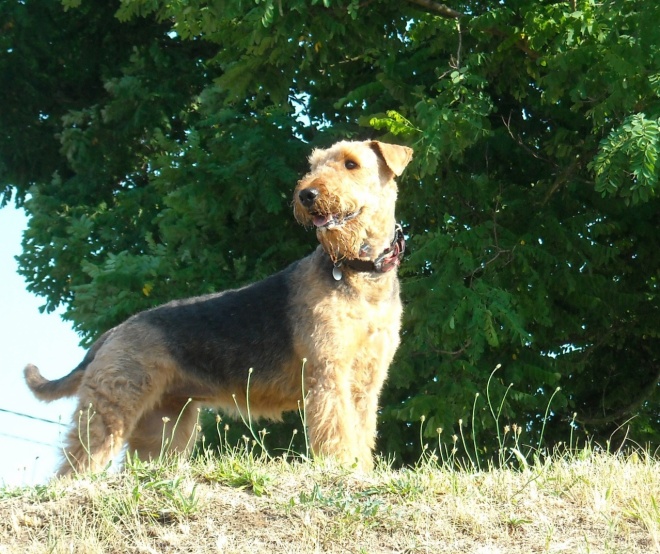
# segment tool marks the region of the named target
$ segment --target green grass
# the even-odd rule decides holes
[[[425,456],[416,467],[395,470],[381,460],[373,474],[364,475],[326,461],[303,462],[257,456],[244,444],[226,449],[218,456],[207,454],[188,459],[173,454],[151,463],[129,460],[123,471],[53,480],[49,485],[31,488],[5,488],[0,491],[0,553],[49,552],[293,552],[477,552],[492,553],[567,552],[660,553],[660,463],[642,450],[627,455],[588,448],[529,462],[521,468],[451,468],[438,457]]]
[[[227,425],[216,419],[219,446],[212,452],[202,446],[189,457],[170,453],[164,430],[162,455],[151,463],[128,457],[124,469],[52,480],[49,484],[22,488],[0,488],[0,554],[18,553],[187,552],[210,553],[402,552],[508,554],[539,552],[660,554],[660,461],[642,449],[607,451],[588,444],[578,449],[571,440],[563,449],[547,454],[540,441],[533,447],[527,446],[522,427],[500,424],[503,399],[496,405],[487,388],[486,397],[496,429],[499,448],[495,456],[484,460],[475,431],[467,438],[459,421],[459,435],[444,437],[441,429],[436,430],[437,444],[425,444],[417,465],[396,470],[384,460],[377,460],[376,469],[367,475],[323,459],[310,461],[308,454],[286,451],[277,456],[267,451],[266,432],[256,428],[249,412],[241,416],[250,433],[233,445],[227,441]],[[423,417],[419,429],[419,441],[426,437]]]

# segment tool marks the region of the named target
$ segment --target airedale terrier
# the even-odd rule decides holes
[[[368,471],[372,466],[379,394],[399,341],[401,307],[397,269],[405,247],[403,235],[395,220],[396,182],[413,155],[411,148],[374,141],[342,142],[313,152],[310,158],[311,169],[294,190],[294,215],[301,224],[315,227],[320,245],[315,252],[276,274],[243,288],[173,302],[141,312],[101,335],[71,374],[57,380],[47,381],[33,364],[24,368],[27,385],[39,399],[47,401],[77,394],[80,404],[67,438],[60,473],[104,469],[127,442],[129,451],[147,459],[161,453],[164,421],[171,420],[169,447],[184,451],[191,446],[201,405],[233,411],[249,409],[252,416],[278,419],[284,411],[296,410],[303,402],[312,452],[317,456],[328,456]]]

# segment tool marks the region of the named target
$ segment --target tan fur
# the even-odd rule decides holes
[[[166,436],[170,447],[184,451],[190,448],[195,438],[198,410],[205,405],[246,413],[248,406],[253,417],[278,418],[283,411],[294,410],[304,402],[311,446],[315,455],[330,456],[368,471],[372,466],[372,451],[375,444],[378,397],[398,344],[402,309],[396,270],[380,273],[354,270],[343,265],[340,284],[331,278],[332,262],[355,259],[373,260],[392,244],[396,222],[394,212],[397,190],[393,177],[401,174],[413,154],[409,148],[372,141],[338,143],[326,150],[315,150],[310,157],[311,171],[299,182],[294,192],[294,215],[299,222],[310,227],[319,214],[336,216],[337,225],[317,227],[318,249],[298,264],[287,279],[291,299],[287,309],[293,326],[293,342],[283,363],[269,372],[254,372],[248,390],[202,379],[175,359],[166,346],[167,338],[157,327],[132,318],[102,336],[75,371],[56,381],[45,380],[31,364],[25,370],[27,384],[39,398],[47,401],[74,394],[79,397],[78,411],[65,445],[66,459],[58,473],[103,469],[127,442],[129,450],[144,458],[158,456]],[[313,207],[302,205],[300,193],[312,188],[319,193]],[[300,377],[304,358],[304,382]]]
[[[298,353],[308,355],[305,377],[307,418],[318,423],[310,429],[311,446],[315,453],[334,456],[345,462],[358,461],[360,468],[369,469],[372,465],[371,452],[375,444],[378,397],[398,345],[402,310],[396,271],[375,275],[345,270],[343,277],[351,287],[346,293],[335,290],[318,276],[319,266],[312,257],[303,261],[298,275],[301,294],[296,308],[304,325],[298,334]],[[360,215],[340,228],[316,231],[321,247],[313,256],[320,257],[326,252],[335,260],[360,257],[360,245],[368,243],[376,255],[389,246],[396,221],[394,213],[397,191],[393,177],[401,173],[411,158],[412,152],[409,148],[372,141],[358,142],[341,142],[326,150],[315,150],[310,157],[311,172],[299,182],[296,192],[311,186],[318,187],[324,200],[321,206],[331,212],[345,213],[360,210]],[[296,217],[301,223],[309,224],[309,214],[296,202],[294,209]],[[343,164],[349,159],[358,163],[358,169],[348,171]]]

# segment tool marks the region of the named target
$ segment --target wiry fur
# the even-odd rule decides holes
[[[304,401],[311,446],[315,455],[327,455],[369,470],[375,441],[378,397],[399,341],[401,306],[396,271],[364,272],[342,266],[341,280],[333,279],[333,264],[349,259],[373,260],[390,246],[394,235],[397,188],[393,178],[404,170],[413,152],[408,148],[374,141],[338,143],[326,150],[315,150],[310,157],[311,171],[299,182],[294,193],[294,215],[303,225],[316,225],[320,245],[314,253],[265,280],[240,289],[173,302],[139,313],[102,335],[70,375],[48,382],[32,364],[25,368],[26,382],[35,395],[45,401],[77,394],[80,403],[65,445],[66,458],[58,473],[103,469],[124,445],[144,459],[160,453],[164,418],[169,418],[168,437],[174,422],[179,420],[169,446],[179,450],[189,449],[194,435],[198,408],[207,405],[228,410],[247,409],[249,371],[249,408],[254,417],[278,418],[283,411],[294,410]]]

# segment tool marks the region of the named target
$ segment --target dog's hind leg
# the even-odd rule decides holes
[[[128,451],[130,455],[136,454],[142,460],[154,459],[170,451],[186,453],[192,449],[196,442],[200,403],[182,398],[166,397],[150,411],[144,413],[128,439]]]
[[[146,369],[145,365],[134,359],[99,355],[88,369],[78,391],[79,397],[78,409],[74,416],[73,424],[65,442],[64,453],[66,458],[59,471],[59,475],[64,475],[74,471],[103,471],[119,453],[127,439],[131,436],[141,416],[159,402],[167,385],[159,375],[158,368],[153,366]]]
[[[66,437],[64,445],[64,459],[57,473],[58,476],[65,476],[73,472],[78,473],[88,471],[96,472],[105,469],[110,462],[119,452],[123,444],[124,439],[121,426],[107,424],[107,412],[103,415],[97,412],[93,404],[80,402],[74,416],[74,421]]]

